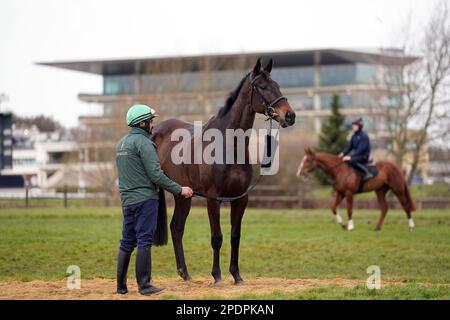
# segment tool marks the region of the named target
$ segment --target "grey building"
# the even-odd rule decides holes
[[[320,133],[322,119],[329,114],[332,94],[339,94],[344,114],[349,117],[365,116],[368,129],[374,139],[383,139],[383,132],[387,124],[381,121],[385,108],[398,106],[400,98],[391,92],[381,100],[379,96],[380,88],[374,85],[377,78],[381,78],[387,66],[391,68],[411,63],[418,58],[405,56],[398,50],[374,50],[370,51],[356,50],[322,49],[298,51],[245,53],[134,59],[40,63],[44,65],[96,74],[103,76],[103,93],[79,93],[80,100],[91,103],[101,103],[103,116],[123,116],[129,106],[135,102],[146,103],[156,107],[163,118],[175,117],[187,120],[205,120],[215,113],[224,103],[227,93],[235,88],[240,80],[260,56],[263,60],[274,59],[273,77],[280,85],[283,93],[288,97],[290,104],[296,111],[298,121],[297,128],[302,131]],[[96,123],[100,118],[88,115],[80,118],[85,123]]]

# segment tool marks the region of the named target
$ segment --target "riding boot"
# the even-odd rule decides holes
[[[373,178],[373,174],[370,172],[366,166],[359,163],[358,162],[358,167],[361,171],[361,176],[363,181],[366,181],[372,178]]]
[[[127,272],[131,256],[131,252],[126,252],[121,249],[119,249],[119,251],[117,261],[117,293],[120,294],[125,294],[128,292],[127,285]]]
[[[150,284],[151,274],[151,247],[137,248],[136,263],[136,276],[139,292],[144,295],[150,294],[157,293],[163,290],[154,286]]]

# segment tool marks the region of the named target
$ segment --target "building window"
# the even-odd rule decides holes
[[[367,109],[371,108],[375,106],[375,101],[373,97],[370,93],[366,92],[357,92],[359,93],[354,93],[350,95],[346,94],[339,94],[339,101],[342,108],[356,108]],[[321,94],[320,97],[321,109],[331,109],[332,98],[333,94]]]
[[[290,68],[275,68],[272,73],[272,76],[275,81],[277,81],[281,88],[285,88],[306,87],[310,87],[314,86],[314,67],[294,67]]]
[[[313,96],[301,95],[290,95],[288,96],[287,96],[289,103],[295,110],[313,110],[314,108],[314,100]]]
[[[376,76],[376,70],[374,65],[362,64],[357,64],[356,67],[356,83],[363,84],[367,84],[373,82]]]
[[[36,165],[36,159],[32,158],[23,158],[21,159],[13,159],[13,166],[32,166]]]
[[[390,95],[387,100],[387,107],[394,108],[400,108],[401,106],[402,101],[401,100],[401,96],[399,95]]]
[[[346,84],[352,84],[356,82],[356,65],[330,65],[328,66],[320,66],[320,82],[321,86],[341,85]]]
[[[333,94],[321,94],[320,97],[320,103],[321,109],[331,109],[331,106]],[[339,96],[339,102],[341,107],[344,108],[351,108],[353,105],[353,98],[351,95],[341,94]]]
[[[107,95],[111,95],[130,94],[135,92],[135,89],[133,83],[133,77],[131,76],[105,76],[104,79],[104,94]]]

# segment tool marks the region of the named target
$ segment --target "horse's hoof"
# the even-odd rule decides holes
[[[244,280],[240,277],[236,279],[235,279],[234,283],[235,285],[239,285],[244,283]]]
[[[346,224],[342,224],[341,226],[343,230],[347,231],[348,229],[347,230],[347,225]]]
[[[222,279],[220,278],[216,279],[214,279],[214,285],[218,285],[222,284]]]
[[[409,228],[409,232],[413,232],[414,230],[414,228]]]
[[[186,272],[188,271],[183,271],[183,269],[178,269],[177,271],[179,275],[183,280],[187,281],[192,280],[191,276]]]
[[[192,280],[192,277],[188,274],[186,274],[183,278],[184,281],[188,281]]]
[[[213,274],[214,282],[215,284],[219,284],[222,280],[221,276],[220,275],[218,276],[214,276]]]
[[[381,232],[381,228],[375,228],[375,231],[379,232],[380,230]]]

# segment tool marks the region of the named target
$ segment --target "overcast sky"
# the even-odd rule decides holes
[[[414,0],[300,0],[246,1],[242,0],[210,1],[147,1],[129,0],[125,1],[61,0],[0,0],[0,93],[5,92],[10,100],[1,104],[1,111],[7,109],[22,115],[34,115],[42,113],[53,117],[68,126],[76,126],[79,115],[92,113],[99,109],[77,100],[77,93],[100,93],[102,89],[102,77],[78,72],[34,65],[35,62],[122,58],[207,53],[238,52],[334,47],[343,48],[363,48],[395,45],[396,32],[407,20],[408,12],[412,13],[412,24],[419,27],[427,18],[434,1]]]

